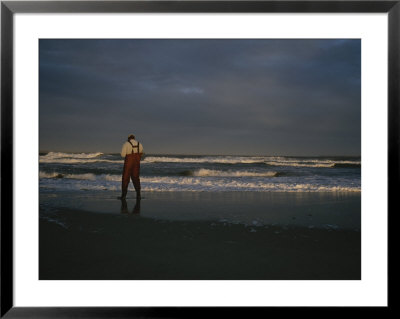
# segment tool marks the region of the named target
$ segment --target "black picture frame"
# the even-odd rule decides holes
[[[152,308],[140,307],[89,307],[85,308],[75,307],[35,307],[31,308],[14,307],[13,300],[13,17],[15,13],[103,13],[142,12],[179,13],[222,12],[254,13],[258,12],[285,13],[293,12],[298,13],[387,13],[388,17],[388,134],[388,202],[389,206],[388,213],[389,223],[394,210],[399,184],[399,121],[400,83],[400,0],[392,1],[372,1],[368,0],[350,1],[282,1],[273,1],[1,1],[1,301],[1,317],[12,318],[66,318],[70,317],[81,318],[96,318],[113,317],[117,318],[150,317],[158,318],[203,317],[211,313],[216,316],[239,315],[251,316],[254,311],[263,314],[282,311],[276,307],[227,308],[221,307],[214,308],[204,307],[199,308],[185,307],[156,307]],[[389,310],[392,304],[389,293],[388,306],[379,309]],[[295,309],[301,313],[305,311],[304,307]],[[340,307],[330,309],[334,314]],[[390,228],[388,240],[390,252]],[[320,311],[325,309],[316,308]]]

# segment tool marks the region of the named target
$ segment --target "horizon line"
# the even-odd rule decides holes
[[[200,154],[178,153],[148,153],[144,152],[145,156],[156,156],[160,155],[165,156],[238,156],[249,157],[254,156],[277,157],[281,156],[285,157],[361,157],[361,154],[357,155],[347,155],[343,154],[335,155],[331,154],[327,155],[299,155],[277,154],[270,155],[262,154],[253,154],[249,155],[237,154]],[[96,153],[100,153],[108,155],[121,154],[118,152],[110,152],[94,151],[90,152],[74,151],[39,151],[39,154],[54,152],[61,153],[66,153],[77,154],[81,153],[85,154]]]

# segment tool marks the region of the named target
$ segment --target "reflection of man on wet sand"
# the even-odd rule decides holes
[[[125,199],[122,199],[121,202],[121,213],[125,214],[129,214],[129,212],[127,202]],[[131,213],[132,214],[140,214],[140,199],[137,199],[134,207]]]
[[[136,198],[139,199],[141,198],[141,190],[139,174],[140,172],[140,161],[143,154],[143,146],[136,140],[134,135],[129,135],[128,140],[123,146],[121,152],[121,156],[125,158],[123,171],[122,176],[122,195],[118,199],[125,199],[127,194],[128,186],[131,178],[136,192]]]

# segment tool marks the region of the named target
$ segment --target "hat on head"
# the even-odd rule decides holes
[[[132,134],[131,133],[128,137],[128,140],[133,139],[135,139],[135,136]]]

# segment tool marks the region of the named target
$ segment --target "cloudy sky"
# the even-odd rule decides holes
[[[41,39],[39,45],[39,79],[40,151],[107,152],[117,153],[129,134],[133,133],[144,146],[146,154],[219,154],[252,155],[361,155],[361,40],[148,40],[59,40]]]

